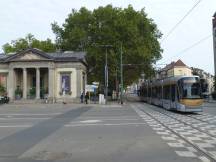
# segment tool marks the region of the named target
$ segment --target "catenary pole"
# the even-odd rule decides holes
[[[122,57],[122,44],[121,42],[121,46],[120,59],[120,67],[121,81],[121,97],[120,95],[121,104],[123,104],[123,70]]]
[[[107,58],[107,48],[106,46],[106,50],[105,63],[105,96],[106,102],[107,104],[108,96],[108,68],[107,61],[108,63]]]

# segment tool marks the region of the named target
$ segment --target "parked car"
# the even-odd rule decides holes
[[[9,102],[9,97],[7,96],[0,96],[0,104],[10,103]]]

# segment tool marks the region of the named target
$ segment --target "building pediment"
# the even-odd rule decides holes
[[[42,60],[45,58],[38,55],[30,52],[28,53],[26,53],[22,55],[20,55],[13,59],[13,61],[22,61],[27,60],[25,61],[38,60]]]
[[[35,49],[29,49],[22,51],[15,54],[9,57],[8,57],[6,61],[8,62],[21,61],[33,61],[48,60],[52,60],[52,58],[50,56],[43,52],[39,50]]]
[[[74,51],[67,52],[69,51],[63,52],[58,52],[46,53],[38,49],[32,48],[30,48],[16,53],[15,54],[5,55],[5,57],[2,57],[0,54],[0,62],[6,63],[15,62],[39,62],[44,61],[58,62],[71,62],[69,63],[79,62],[83,64],[85,66],[87,66],[87,63],[85,59],[86,53],[84,52],[72,52]]]

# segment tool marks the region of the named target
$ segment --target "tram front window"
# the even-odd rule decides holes
[[[198,78],[193,77],[191,78],[185,78],[180,81],[182,97],[184,99],[200,99],[201,97],[201,88],[200,83]]]

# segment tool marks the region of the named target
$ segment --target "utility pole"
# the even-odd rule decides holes
[[[215,72],[215,77],[216,75],[216,11],[215,14],[214,13],[212,21],[213,31],[213,44],[214,58],[214,66],[215,70],[214,68]]]
[[[121,104],[123,104],[123,70],[122,57],[122,44],[121,42],[121,46],[120,57],[120,69],[121,83],[121,94],[120,98],[121,102],[120,100]]]
[[[105,59],[104,74],[104,91],[105,101],[107,104],[108,96],[108,58],[107,54],[108,54],[107,48],[113,47],[114,46],[108,44],[106,45],[95,45],[101,47],[105,47],[106,48],[105,55]]]
[[[107,101],[108,97],[107,99],[108,93],[108,68],[107,61],[108,63],[107,58],[107,47],[106,45],[106,50],[105,63],[105,72],[104,70],[105,76],[105,96],[106,102],[107,104]]]

